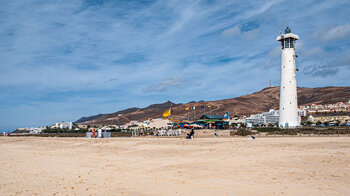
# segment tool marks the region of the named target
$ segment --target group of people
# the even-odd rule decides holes
[[[195,135],[194,129],[191,129],[190,133],[187,133],[186,139],[194,139],[194,135]],[[170,136],[173,135],[168,133],[170,132],[166,132],[169,134],[164,134],[163,132],[159,131],[155,131],[154,134],[156,136],[166,135]],[[214,133],[214,138],[217,138],[218,137],[218,133],[216,130]],[[251,139],[255,139],[255,138],[252,134],[250,138]],[[178,135],[182,134],[181,133],[181,130],[180,133]],[[141,136],[141,131],[140,134]]]
[[[103,131],[102,133],[102,129],[98,129],[96,134],[95,128],[92,128],[92,131],[91,138],[98,138],[96,137],[101,138],[105,137],[104,136]]]
[[[195,135],[194,130],[193,128],[190,133],[187,134],[186,139],[194,139],[194,133]],[[215,138],[218,137],[218,134],[216,130],[214,133],[214,136]]]

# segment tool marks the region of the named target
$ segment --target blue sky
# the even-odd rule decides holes
[[[267,86],[270,79],[273,85],[279,85],[280,71],[280,44],[275,40],[277,35],[288,26],[301,38],[296,44],[297,66],[300,70],[297,76],[299,87],[350,86],[350,2],[346,0],[342,1],[285,1],[281,0],[265,1],[161,1],[109,1],[100,0],[78,1],[41,1],[37,0],[15,1],[0,0],[0,130],[12,130],[18,127],[39,126],[50,125],[58,121],[73,121],[83,116],[114,112],[131,107],[141,107],[170,100],[176,103],[203,100],[214,100],[234,97],[258,91]]]

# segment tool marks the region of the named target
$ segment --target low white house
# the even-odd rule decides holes
[[[73,125],[73,123],[71,122],[67,122],[61,121],[63,122],[58,122],[53,126],[51,127],[54,128],[59,129],[57,128],[61,129],[68,128],[68,129],[72,129]]]
[[[32,127],[34,128],[30,128],[30,133],[34,133],[35,134],[43,132],[41,131],[47,128],[45,127],[40,127],[36,128],[38,127]]]
[[[41,131],[47,128],[45,127],[28,127],[24,128],[19,128],[16,130],[27,131],[32,134],[37,134],[43,132]]]

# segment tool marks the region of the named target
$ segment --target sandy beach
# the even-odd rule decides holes
[[[173,138],[122,138],[100,139],[72,138],[7,137],[0,137],[1,152],[0,157],[0,195],[329,195],[350,195],[350,137],[316,137],[286,138],[259,138],[255,140],[250,140],[246,138],[199,138],[192,140],[188,140]]]

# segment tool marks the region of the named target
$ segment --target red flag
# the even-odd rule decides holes
[[[173,106],[171,104],[171,116],[173,116]]]

